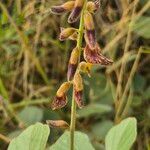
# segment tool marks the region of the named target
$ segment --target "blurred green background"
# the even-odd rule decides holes
[[[70,119],[70,112],[71,90],[68,95],[69,99],[68,105],[64,109],[57,111],[52,111],[50,107],[50,103],[56,91],[63,81],[66,81],[67,66],[70,54],[76,43],[70,41],[60,42],[58,38],[60,31],[60,27],[66,27],[70,26],[67,22],[68,13],[61,16],[52,15],[49,8],[53,5],[62,4],[66,0],[1,0],[0,3],[0,149],[6,149],[8,144],[7,141],[18,135],[26,127],[39,121],[44,123],[48,119],[63,119],[69,123]],[[126,0],[103,0],[100,8],[94,18],[95,22],[96,34],[97,39],[102,49],[102,53],[115,61],[112,66],[105,68],[101,66],[96,66],[92,69],[91,78],[83,74],[84,82],[84,97],[85,107],[77,111],[78,114],[77,129],[85,133],[89,136],[92,143],[97,150],[104,149],[104,139],[107,132],[113,125],[115,116],[114,105],[117,84],[121,62],[124,58],[127,65],[123,77],[123,81],[121,86],[122,92],[126,84],[138,51],[141,47],[142,52],[140,60],[136,68],[136,72],[129,90],[131,102],[131,106],[128,112],[127,116],[135,116],[138,121],[138,136],[133,149],[140,150],[150,149],[150,61],[150,29],[150,4],[149,0],[139,0],[135,14],[135,20],[131,27],[128,25],[131,18],[131,14],[133,7],[133,3]],[[59,136],[64,132],[59,129],[52,129],[51,132],[49,145],[55,142]],[[129,50],[125,55],[123,52],[125,45],[129,26],[132,31],[130,42]],[[78,27],[79,21],[71,26]]]

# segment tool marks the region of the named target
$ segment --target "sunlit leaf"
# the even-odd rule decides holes
[[[46,144],[50,131],[48,125],[44,125],[40,123],[36,123],[35,125],[32,125],[29,127],[24,131],[17,137],[13,139],[9,145],[8,150],[44,150],[46,146]]]
[[[74,147],[75,145],[75,150],[94,150],[93,146],[92,146],[88,137],[86,134],[79,132],[75,132],[75,142]],[[67,131],[56,141],[57,142],[48,149],[51,150],[69,150],[70,144],[69,146],[70,142],[69,143],[70,139],[70,133],[71,132]]]
[[[139,35],[147,39],[149,39],[150,37],[150,32],[149,28],[150,22],[150,17],[145,17],[143,16],[141,17],[132,24],[132,26],[131,26],[133,31]]]
[[[135,118],[128,118],[122,121],[122,122],[110,129],[110,130],[107,135],[105,140],[106,150],[129,150],[134,142],[136,138],[137,134],[137,122]]]

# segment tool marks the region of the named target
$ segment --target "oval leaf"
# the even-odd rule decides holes
[[[112,109],[109,105],[99,104],[91,104],[87,106],[86,106],[79,110],[77,112],[79,118],[83,117],[87,117],[95,114],[101,114],[106,113],[111,111]]]
[[[36,123],[35,125],[32,125],[29,127],[24,131],[17,137],[12,140],[9,145],[8,150],[44,150],[46,145],[47,140],[50,132],[50,130],[48,126],[49,125],[44,125],[40,123]]]
[[[37,122],[40,122],[42,120],[43,116],[43,110],[35,106],[27,106],[29,107],[25,107],[23,110],[22,109],[20,113],[19,111],[18,117],[22,120],[20,121],[24,121],[22,122],[27,126],[31,125]]]
[[[93,146],[92,146],[88,137],[86,134],[79,132],[75,132],[75,150],[94,150]],[[56,141],[57,142],[48,149],[50,150],[68,150],[70,146],[70,133],[71,132],[67,131]]]
[[[122,122],[112,128],[111,128],[106,137],[105,143],[106,145],[106,150],[129,150],[134,142],[136,138],[137,134],[137,122],[135,118],[129,118],[122,121]]]

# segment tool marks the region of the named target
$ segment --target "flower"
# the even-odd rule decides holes
[[[100,0],[95,0],[94,2],[90,1],[87,3],[87,10],[91,13],[95,13],[98,9],[100,6]]]
[[[68,11],[71,11],[73,9],[75,2],[76,1],[69,1],[63,4],[58,6],[54,6],[51,8],[51,12],[55,14],[59,14],[58,15]]]
[[[98,44],[96,44],[95,49],[92,50],[89,46],[90,45],[86,45],[85,49],[84,50],[84,59],[89,63],[95,64],[108,65],[112,64],[114,62],[110,59],[109,59],[100,53],[100,48]]]
[[[86,14],[85,12],[84,18],[85,32],[85,40],[87,44],[88,44],[91,49],[94,49],[96,44],[96,38],[94,25],[93,18],[91,14],[92,13],[87,12]]]
[[[63,41],[71,37],[71,39],[73,35],[77,34],[77,30],[75,28],[69,27],[71,28],[61,28],[61,32],[59,38],[59,40]]]
[[[76,22],[79,17],[82,10],[82,8],[84,4],[84,0],[75,0],[75,4],[73,9],[68,19],[69,24],[70,23],[72,23]]]
[[[53,101],[52,102],[51,107],[53,110],[62,108],[63,107],[67,104],[67,98],[66,94],[70,87],[71,83],[69,82],[64,82],[57,91],[56,95]]]
[[[83,107],[83,103],[82,99],[83,95],[83,83],[81,75],[80,76],[79,72],[76,72],[75,76],[74,77],[73,83],[74,87],[74,97],[77,104],[79,108],[82,108]]]
[[[69,126],[67,122],[63,120],[46,120],[46,122],[50,127],[55,128],[61,128],[65,129],[69,128]]]
[[[82,73],[87,73],[89,77],[91,77],[90,72],[93,64],[85,62],[86,61],[82,61],[81,63],[80,61],[79,67],[79,71],[84,72]]]
[[[76,48],[74,48],[71,54],[70,60],[69,61],[68,68],[67,77],[68,81],[72,80],[76,71],[78,61],[79,57],[79,50],[76,46]]]

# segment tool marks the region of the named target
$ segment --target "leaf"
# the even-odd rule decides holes
[[[32,125],[29,127],[24,131],[17,137],[12,140],[9,145],[8,150],[44,150],[46,145],[47,140],[50,132],[48,125],[44,125],[40,123],[36,123],[35,125]]]
[[[110,130],[113,125],[113,122],[109,120],[104,120],[106,121],[99,122],[94,124],[91,129],[93,134],[95,135],[93,136],[97,138],[96,139],[102,140],[103,138],[104,140],[107,133],[109,130],[109,128]]]
[[[27,126],[31,125],[37,122],[40,122],[42,120],[43,116],[43,110],[37,107],[33,106],[28,106],[30,107],[25,107],[18,115],[18,116],[25,124]]]
[[[144,100],[150,100],[150,87],[148,87],[144,92],[142,96]]]
[[[99,104],[91,104],[87,106],[86,106],[79,110],[77,112],[79,118],[84,117],[88,117],[95,114],[101,114],[106,113],[111,111],[112,109],[109,105]]]
[[[136,138],[137,134],[137,122],[135,118],[128,118],[124,120],[120,123],[112,128],[110,130],[107,135],[105,140],[106,150],[129,150],[131,147]]]
[[[139,35],[147,39],[149,39],[150,37],[150,32],[149,28],[150,22],[150,17],[147,17],[143,16],[141,17],[137,20],[131,25],[133,31]]]
[[[79,132],[75,132],[75,150],[94,150],[93,146],[92,146],[88,137],[86,134]],[[50,150],[68,150],[70,146],[70,133],[71,132],[67,131],[56,141],[57,142],[48,149]]]
[[[146,84],[146,79],[144,78],[145,77],[139,74],[136,74],[133,80],[133,85],[135,93],[136,92],[143,93],[144,88]]]

